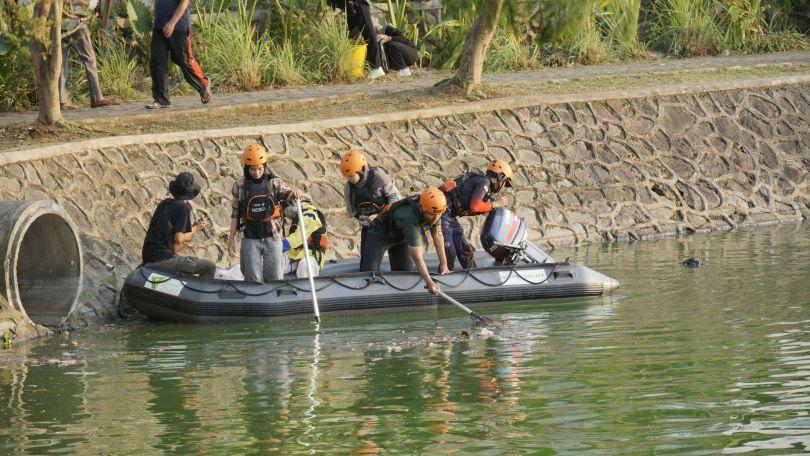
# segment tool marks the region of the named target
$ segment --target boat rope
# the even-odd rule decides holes
[[[405,292],[412,290],[424,281],[419,276],[413,285],[402,287],[395,284],[382,272],[374,272],[367,278],[361,278],[366,283],[361,286],[344,284],[334,276],[320,276],[316,279],[325,279],[329,281],[323,286],[314,290],[319,292],[335,285],[352,290],[363,290],[375,283],[382,283],[398,291]],[[253,297],[265,296],[278,291],[286,286],[296,291],[309,293],[311,289],[298,286],[289,280],[283,280],[276,287],[256,293],[252,293],[239,288],[235,283],[245,283],[241,281],[221,280],[222,286],[217,289],[201,289],[190,285],[186,282],[182,282],[184,287],[195,292],[207,294],[219,294],[229,288],[244,296]],[[472,269],[463,270],[464,275],[458,283],[453,284],[434,275],[433,280],[440,285],[451,288],[457,288],[463,285],[467,279],[471,279],[482,285],[489,287],[499,287],[507,283],[514,275],[530,285],[540,285],[550,280],[551,272],[547,273],[545,279],[538,281],[533,281],[527,278],[519,272],[519,268],[513,266],[508,269],[509,273],[500,283],[491,283],[483,280],[474,274]],[[138,269],[143,279],[154,287],[175,279],[175,277],[165,277],[158,279],[147,277],[141,264]],[[547,263],[543,266],[555,266],[559,263]]]

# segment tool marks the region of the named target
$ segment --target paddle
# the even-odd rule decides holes
[[[299,196],[296,200],[297,210],[299,222],[299,230],[301,234],[304,251],[305,254],[304,259],[306,266],[311,292],[315,318],[315,322],[320,322],[320,316],[319,309],[315,287],[310,261],[310,257],[303,214],[301,204],[301,199]]]
[[[484,316],[482,316],[477,313],[451,297],[442,291],[440,289],[437,294],[442,297],[468,314],[472,320],[475,326],[484,326],[493,324],[494,320]]]

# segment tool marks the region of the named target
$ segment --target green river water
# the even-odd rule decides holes
[[[611,297],[480,307],[481,313],[504,321],[489,338],[470,328],[470,320],[453,308],[360,317],[325,318],[317,335],[313,323],[302,321],[246,325],[188,326],[142,322],[102,327],[25,344],[0,352],[0,454],[150,454],[163,453],[234,454],[276,452],[283,454],[409,454],[432,453],[483,454],[720,454],[724,453],[795,454],[810,452],[810,224],[793,224],[553,252],[556,259],[568,256],[621,281],[622,287]],[[694,255],[707,263],[696,270],[682,267],[681,260]],[[458,335],[463,329],[473,333],[469,340]]]

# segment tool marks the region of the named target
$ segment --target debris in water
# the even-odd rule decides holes
[[[485,339],[493,338],[495,337],[495,333],[490,330],[486,328],[480,328],[478,335],[480,338]]]
[[[463,330],[459,333],[458,337],[464,339],[468,339],[470,338],[470,334],[465,330]]]
[[[700,266],[704,264],[701,260],[694,258],[688,258],[682,262],[683,266],[690,268],[695,268]]]

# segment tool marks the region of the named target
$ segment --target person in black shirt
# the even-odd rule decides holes
[[[169,191],[174,197],[160,201],[150,221],[142,249],[142,260],[144,264],[172,271],[198,275],[205,278],[213,278],[216,270],[215,264],[211,261],[194,257],[177,255],[186,248],[192,239],[193,234],[204,230],[204,225],[199,221],[192,225],[192,209],[189,201],[198,195],[200,191],[200,186],[194,182],[194,176],[187,172],[181,172],[169,185]]]
[[[412,76],[409,67],[415,64],[419,57],[419,53],[415,44],[404,36],[399,30],[390,25],[386,25],[386,27],[378,31],[378,38],[383,47],[384,52],[387,59],[389,68],[396,71],[398,76],[403,77]]]
[[[370,79],[376,79],[385,75],[382,65],[381,45],[378,38],[376,29],[373,24],[368,0],[328,0],[331,7],[335,9],[340,9],[346,12],[347,16],[347,25],[349,29],[349,33],[352,39],[362,35],[363,39],[367,46],[366,59],[373,69],[369,74]]]
[[[204,75],[198,63],[194,57],[191,44],[191,21],[188,9],[189,0],[155,0],[155,11],[151,44],[150,73],[152,81],[152,90],[153,102],[145,107],[149,109],[156,109],[170,107],[168,87],[168,57],[180,68],[186,81],[196,89],[200,95],[201,103],[205,104],[209,102],[212,96],[210,79]]]

